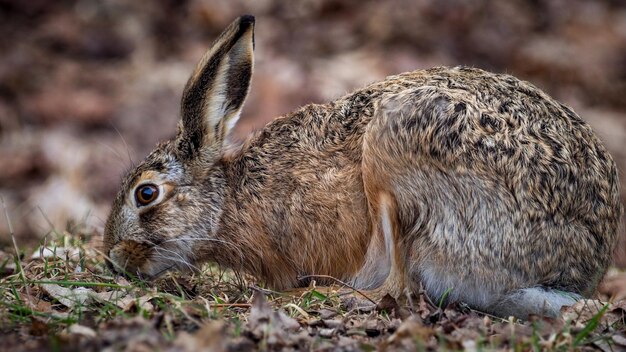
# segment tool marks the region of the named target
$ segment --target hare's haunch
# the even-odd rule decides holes
[[[181,119],[176,137],[161,144],[124,179],[105,229],[105,251],[116,270],[154,277],[170,269],[190,269],[207,260],[251,273],[278,290],[302,285],[301,275],[329,275],[353,284],[357,288],[395,295],[417,291],[421,283],[430,297],[465,302],[474,308],[502,316],[557,315],[561,306],[593,292],[610,262],[615,243],[618,222],[621,212],[616,165],[586,122],[575,113],[530,84],[513,77],[465,67],[438,68],[401,74],[368,86],[328,104],[310,105],[273,121],[239,145],[226,138],[238,118],[248,90],[252,73],[254,17],[244,15],[229,26],[203,57],[186,85],[182,98]]]

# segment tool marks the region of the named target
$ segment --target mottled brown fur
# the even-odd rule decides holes
[[[421,281],[431,296],[439,297],[452,287],[449,297],[500,315],[537,313],[527,301],[520,310],[504,308],[510,300],[528,299],[539,291],[526,292],[522,289],[541,287],[585,295],[591,294],[609,264],[616,240],[620,206],[616,165],[588,125],[569,108],[557,102],[532,85],[510,76],[465,67],[432,69],[395,75],[327,104],[307,106],[273,121],[239,145],[230,145],[225,136],[242,106],[252,69],[252,18],[243,17],[230,26],[200,63],[183,93],[182,121],[177,138],[160,144],[123,182],[105,229],[105,250],[119,268],[152,276],[171,268],[187,269],[209,260],[256,275],[277,290],[303,285],[298,277],[309,274],[330,275],[363,288],[400,295],[407,289],[414,293]],[[137,207],[133,197],[135,187],[146,179],[163,186],[163,198],[151,206]],[[229,89],[212,86],[216,81],[227,82]]]

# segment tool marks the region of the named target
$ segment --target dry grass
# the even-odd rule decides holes
[[[597,301],[582,301],[564,313],[564,319],[527,322],[508,321],[486,316],[462,306],[441,307],[422,296],[415,297],[403,307],[389,297],[375,305],[357,293],[338,287],[318,288],[314,286],[287,294],[276,293],[257,286],[253,279],[210,265],[204,266],[201,272],[183,275],[173,272],[154,282],[122,278],[111,273],[106,267],[98,250],[100,235],[79,230],[75,233],[51,233],[35,252],[19,251],[18,246],[8,252],[0,252],[0,330],[3,335],[0,347],[23,350],[153,350],[195,351],[204,348],[210,350],[280,350],[284,349],[331,350],[435,350],[439,349],[554,350],[588,349],[617,350],[626,348],[625,320],[626,301],[610,304]]]

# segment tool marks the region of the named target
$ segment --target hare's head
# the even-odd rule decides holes
[[[106,224],[104,236],[104,251],[113,267],[119,271],[153,277],[171,268],[190,269],[197,255],[210,240],[220,216],[220,208],[223,197],[224,179],[220,161],[226,147],[226,137],[238,118],[249,88],[253,65],[253,45],[254,17],[242,16],[230,25],[202,58],[185,87],[181,104],[181,119],[176,137],[160,144],[143,162],[130,171],[123,181]]]

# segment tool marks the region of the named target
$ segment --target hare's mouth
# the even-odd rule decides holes
[[[135,276],[141,279],[151,280],[155,279],[169,271],[173,270],[182,271],[192,271],[196,270],[196,266],[189,260],[179,253],[178,248],[169,248],[165,245],[159,245],[143,243],[130,240],[124,240],[114,246],[108,253],[107,264],[112,270],[126,276]]]
[[[108,262],[110,268],[121,274],[130,275],[139,275],[152,255],[153,246],[135,241],[129,240],[123,240],[112,247],[108,254],[107,262]]]

